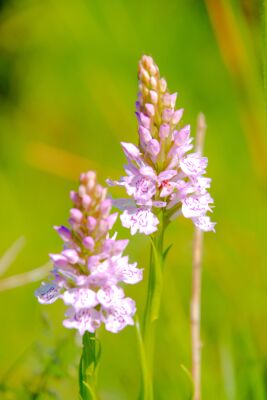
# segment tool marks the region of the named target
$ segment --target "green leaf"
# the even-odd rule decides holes
[[[158,253],[158,251],[152,238],[151,239],[151,244],[153,252],[153,260],[154,272],[153,270],[154,276],[153,284],[154,286],[153,291],[153,295],[151,309],[151,319],[152,321],[157,320],[159,316],[161,297],[163,280],[162,282],[162,255]]]
[[[152,398],[152,393],[151,380],[147,357],[145,347],[145,345],[141,331],[138,316],[136,313],[135,318],[135,324],[137,339],[141,364],[142,372],[142,383],[139,398],[139,400]]]
[[[86,397],[83,398],[83,400],[97,400],[97,398],[93,387],[87,383],[88,382],[83,381],[83,384],[86,389],[85,394],[86,392]]]
[[[83,399],[83,352],[80,359],[79,368],[79,386],[80,394],[80,398]]]
[[[169,252],[173,245],[174,244],[170,244],[164,251],[162,255],[163,263],[164,263]]]

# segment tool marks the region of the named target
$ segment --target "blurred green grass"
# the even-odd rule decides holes
[[[218,222],[216,235],[205,234],[202,313],[203,361],[203,399],[252,400],[267,399],[267,330],[266,307],[267,302],[266,207],[266,134],[264,126],[263,82],[263,54],[260,19],[263,8],[259,1],[211,1],[181,0],[166,2],[161,1],[57,0],[0,1],[0,151],[1,231],[0,254],[4,253],[19,237],[24,236],[27,243],[4,276],[25,272],[48,262],[48,252],[56,252],[62,246],[51,226],[67,221],[69,204],[68,191],[75,187],[79,172],[88,168],[97,168],[100,181],[121,175],[124,159],[118,141],[137,141],[134,107],[137,90],[137,62],[143,53],[152,54],[167,80],[170,89],[179,93],[179,105],[185,108],[184,122],[190,122],[194,130],[197,112],[204,111],[208,125],[205,153],[209,158],[208,175],[213,178],[212,193],[216,204],[214,219]],[[77,398],[76,368],[81,349],[74,345],[74,334],[60,327],[65,307],[58,303],[46,308],[39,305],[32,294],[37,284],[33,284],[0,293],[0,374],[8,391],[0,393],[0,399],[42,399],[57,398],[55,393],[34,395],[41,387],[38,379],[53,354],[57,358],[58,370],[46,373],[45,387],[56,391],[61,399]],[[188,399],[190,395],[190,382],[181,365],[190,369],[190,342],[189,305],[191,285],[192,224],[178,219],[169,229],[166,241],[174,243],[166,270],[161,318],[158,323],[156,354],[156,399]],[[99,391],[104,399],[136,399],[138,391],[140,368],[134,329],[128,328],[118,336],[101,331],[103,355],[99,379]],[[146,267],[149,243],[140,236],[133,238],[128,250],[133,260],[138,260],[141,267]],[[128,293],[135,296],[141,313],[144,305],[146,280],[135,288],[129,288]],[[118,226],[120,236],[125,237],[129,233]],[[51,324],[50,329],[43,321],[44,316]]]

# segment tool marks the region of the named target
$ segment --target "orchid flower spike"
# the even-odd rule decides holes
[[[63,325],[68,328],[76,328],[82,336],[86,330],[92,333],[103,323],[108,331],[116,333],[128,325],[133,325],[133,319],[136,309],[134,300],[125,296],[121,283],[135,284],[142,280],[142,270],[138,268],[136,263],[130,264],[127,256],[121,255],[128,244],[128,240],[116,240],[116,232],[111,238],[109,232],[112,228],[117,218],[117,213],[110,214],[112,205],[111,200],[106,197],[108,191],[97,183],[95,172],[91,171],[80,175],[80,184],[77,192],[72,191],[70,195],[74,207],[70,210],[69,227],[61,226],[56,226],[55,229],[64,242],[64,247],[60,254],[49,254],[54,265],[50,281],[43,284],[35,293],[40,303],[49,304],[61,298],[68,307]]]
[[[207,190],[210,186],[211,179],[204,176],[209,161],[196,152],[187,153],[193,148],[189,124],[181,128],[180,124],[184,109],[175,109],[177,94],[168,92],[166,80],[160,76],[158,67],[150,56],[144,55],[140,60],[138,68],[139,87],[138,100],[136,104],[136,113],[138,124],[139,143],[137,147],[131,143],[121,142],[127,161],[125,168],[126,176],[121,177],[119,181],[107,180],[109,186],[124,186],[128,195],[131,197],[131,201],[125,199],[115,200],[114,205],[124,211],[121,216],[122,226],[130,228],[132,235],[138,232],[149,235],[156,231],[159,223],[158,214],[162,208],[165,220],[170,221],[181,215],[192,220],[195,225],[203,231],[214,231],[215,224],[206,213],[212,209],[213,200]]]

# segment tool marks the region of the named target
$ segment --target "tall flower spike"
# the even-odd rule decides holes
[[[149,235],[157,230],[159,209],[163,209],[165,218],[172,220],[181,214],[186,218],[190,218],[197,227],[204,231],[214,231],[215,225],[205,213],[212,210],[211,205],[213,201],[207,190],[210,186],[211,179],[205,177],[208,159],[195,152],[187,154],[193,148],[189,125],[180,128],[180,123],[183,113],[183,108],[175,110],[177,93],[169,93],[165,79],[160,77],[158,66],[154,62],[152,57],[144,55],[141,59],[138,66],[139,90],[136,106],[136,114],[138,122],[139,143],[137,147],[133,144],[122,142],[122,147],[127,159],[127,164],[125,168],[126,175],[118,181],[107,180],[110,186],[124,186],[128,195],[132,197],[133,201],[131,205],[124,199],[116,200],[115,204],[124,211],[121,217],[122,225],[131,229],[132,234],[139,232]]]
[[[62,226],[54,227],[64,242],[64,247],[60,254],[51,254],[50,257],[54,265],[50,281],[42,284],[35,293],[40,303],[51,304],[59,298],[69,307],[66,313],[66,318],[63,322],[64,327],[77,329],[82,336],[86,330],[93,333],[103,322],[107,330],[115,333],[120,331],[127,325],[133,325],[133,316],[136,309],[134,300],[126,297],[120,283],[134,284],[142,280],[142,270],[136,267],[136,263],[129,265],[128,256],[121,256],[128,243],[128,240],[116,240],[116,234],[110,238],[109,233],[117,219],[117,214],[110,214],[111,208],[111,200],[106,198],[106,189],[99,185],[96,180],[95,172],[88,172],[81,175],[80,180],[80,185],[77,192],[71,192],[70,196],[74,204],[70,212],[70,228]]]

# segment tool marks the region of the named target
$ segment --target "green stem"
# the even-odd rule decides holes
[[[100,356],[100,348],[98,345],[99,342],[97,341],[94,333],[85,332],[83,336],[83,350],[82,355],[80,360],[79,371],[79,380],[80,396],[80,400],[97,400],[96,389],[97,369]]]
[[[162,289],[162,272],[164,259],[163,252],[163,246],[165,226],[164,224],[163,213],[161,213],[161,221],[157,232],[151,239],[150,262],[149,280],[148,285],[147,299],[144,318],[143,333],[143,342],[146,360],[145,359],[146,370],[145,368],[146,373],[143,377],[142,389],[141,391],[140,400],[153,400],[154,396],[153,391],[153,370],[154,358],[155,336],[155,323],[158,318],[160,309]]]
[[[151,399],[151,392],[152,388],[151,383],[151,379],[149,367],[147,362],[147,358],[146,351],[142,334],[140,327],[138,316],[136,315],[135,319],[135,323],[139,352],[141,365],[142,383],[141,392],[140,390],[139,400],[147,399]]]

